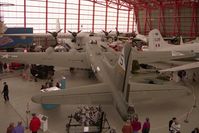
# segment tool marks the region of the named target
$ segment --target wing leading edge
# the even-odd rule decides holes
[[[161,70],[159,71],[162,72],[168,72],[175,71],[186,70],[199,68],[199,62],[193,62],[195,63],[191,63],[179,66],[167,69]]]
[[[90,68],[89,61],[85,52],[80,53],[78,52],[53,52],[49,54],[48,53],[40,52],[26,52],[28,53],[20,52],[0,52],[0,60],[4,62],[16,62],[28,64],[34,64],[47,65],[51,65],[63,67],[67,67],[82,68]]]

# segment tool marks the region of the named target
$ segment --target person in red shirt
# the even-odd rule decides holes
[[[149,133],[150,129],[150,125],[149,118],[146,118],[146,120],[143,125],[142,129],[142,133]]]
[[[141,128],[141,122],[138,121],[138,117],[136,115],[136,118],[135,116],[131,122],[131,125],[133,129],[133,133],[138,133]]]
[[[14,128],[14,123],[12,123],[14,122],[10,123],[9,127],[7,128],[7,132],[5,133],[13,133],[13,131],[15,127]]]
[[[33,133],[37,133],[37,132],[40,128],[41,124],[40,120],[36,115],[34,112],[32,115],[32,118],[30,122],[29,128],[32,132]]]
[[[133,131],[133,129],[131,125],[130,120],[127,120],[122,129],[122,133],[132,133]]]

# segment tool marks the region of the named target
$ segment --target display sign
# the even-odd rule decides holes
[[[0,37],[0,48],[11,48],[17,45],[21,45],[25,46],[29,45],[33,43],[33,38],[31,37],[26,38],[20,37]],[[32,34],[33,32],[33,28],[25,28],[21,27],[23,28],[8,28],[5,33],[6,34],[24,34],[24,33],[28,34]]]

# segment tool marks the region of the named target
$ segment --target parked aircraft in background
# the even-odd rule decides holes
[[[178,52],[187,51],[191,51],[197,53],[199,52],[199,43],[187,44],[186,43],[182,44],[182,37],[181,40],[181,44],[183,45],[173,45],[169,44],[163,40],[163,39],[159,31],[160,30],[155,29],[149,32],[149,43],[148,50],[153,51],[174,51]]]
[[[182,37],[180,37],[180,44],[182,45],[175,45],[169,44],[163,40],[163,39],[159,31],[160,30],[155,29],[149,32],[149,44],[148,48],[144,49],[145,52],[145,50],[150,51],[171,51],[173,56],[185,56],[186,54],[189,55],[193,54],[193,56],[189,56],[193,59],[197,59],[197,56],[196,56],[199,52],[199,43],[183,43]],[[166,69],[164,70],[160,70],[160,72],[177,71],[183,70],[194,69],[199,67],[199,62],[193,62],[195,63],[190,63],[183,65],[172,68]],[[187,58],[189,58],[188,56]]]
[[[8,37],[12,37],[27,38],[31,37],[32,38],[41,38],[39,39],[46,38],[51,38],[55,40],[56,41],[51,43],[52,48],[53,47],[56,47],[56,49],[64,48],[65,47],[70,48],[77,47],[72,45],[77,45],[78,48],[84,45],[88,42],[88,40],[87,42],[90,33],[87,32],[81,33],[81,30],[77,32],[72,31],[68,30],[68,33],[61,33],[60,24],[59,19],[57,19],[56,22],[56,30],[52,32],[50,31],[49,31],[46,33],[35,33],[31,34],[27,33],[19,34],[2,34],[0,35],[5,37],[4,38]],[[40,42],[39,47],[40,48],[36,48],[36,51],[40,50],[42,45]],[[37,47],[37,44],[35,44],[35,47]],[[66,44],[67,46],[64,45]]]
[[[68,30],[69,33],[63,33],[61,32],[59,19],[56,19],[56,30],[52,32],[50,31],[49,31],[46,33],[42,33],[24,34],[1,34],[2,36],[7,37],[15,37],[26,38],[30,37],[35,38],[52,38],[56,41],[49,44],[59,50],[65,49],[67,49],[63,51],[67,51],[70,49],[82,49],[83,46],[87,43],[88,43],[88,40],[96,40],[97,42],[101,41],[100,42],[104,41],[104,43],[109,43],[117,41],[116,42],[116,43],[112,43],[115,45],[119,41],[118,39],[123,40],[133,40],[131,39],[138,40],[144,40],[146,43],[146,39],[147,40],[145,36],[131,32],[122,33],[118,31],[117,27],[116,30],[116,32],[102,30],[103,33],[98,33],[86,32],[76,31],[78,32]],[[40,48],[36,48],[36,51],[40,50],[42,45],[41,43],[39,47]],[[121,49],[121,46],[117,46],[116,50],[117,49]],[[37,47],[37,44],[34,46]]]
[[[139,34],[139,33],[125,32],[124,33],[120,33],[120,36],[119,34],[118,39],[123,40],[123,39],[126,40],[136,40],[134,41],[138,40],[136,41],[142,41],[146,43],[147,43],[148,39],[148,37],[144,35]]]
[[[185,43],[184,43],[182,39],[181,40],[181,44],[198,44],[199,46],[199,37],[197,37],[193,40],[189,41]]]

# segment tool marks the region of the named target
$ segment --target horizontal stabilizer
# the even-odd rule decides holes
[[[161,70],[159,71],[161,72],[165,72],[178,71],[183,70],[194,69],[199,68],[199,62],[193,62],[195,63],[190,63],[188,64],[175,67],[167,69]]]
[[[178,91],[183,91],[187,89],[187,87],[181,85],[171,84],[152,84],[140,83],[132,82],[131,81],[130,86],[131,84],[130,93],[137,92],[142,92],[147,91],[145,92],[150,91],[176,91],[180,90]]]
[[[100,83],[102,84],[97,84],[93,85],[83,86],[72,88],[61,90],[48,92],[44,92],[31,98],[33,102],[43,104],[70,104],[68,105],[77,104],[112,104],[112,94],[109,88],[106,84]]]

